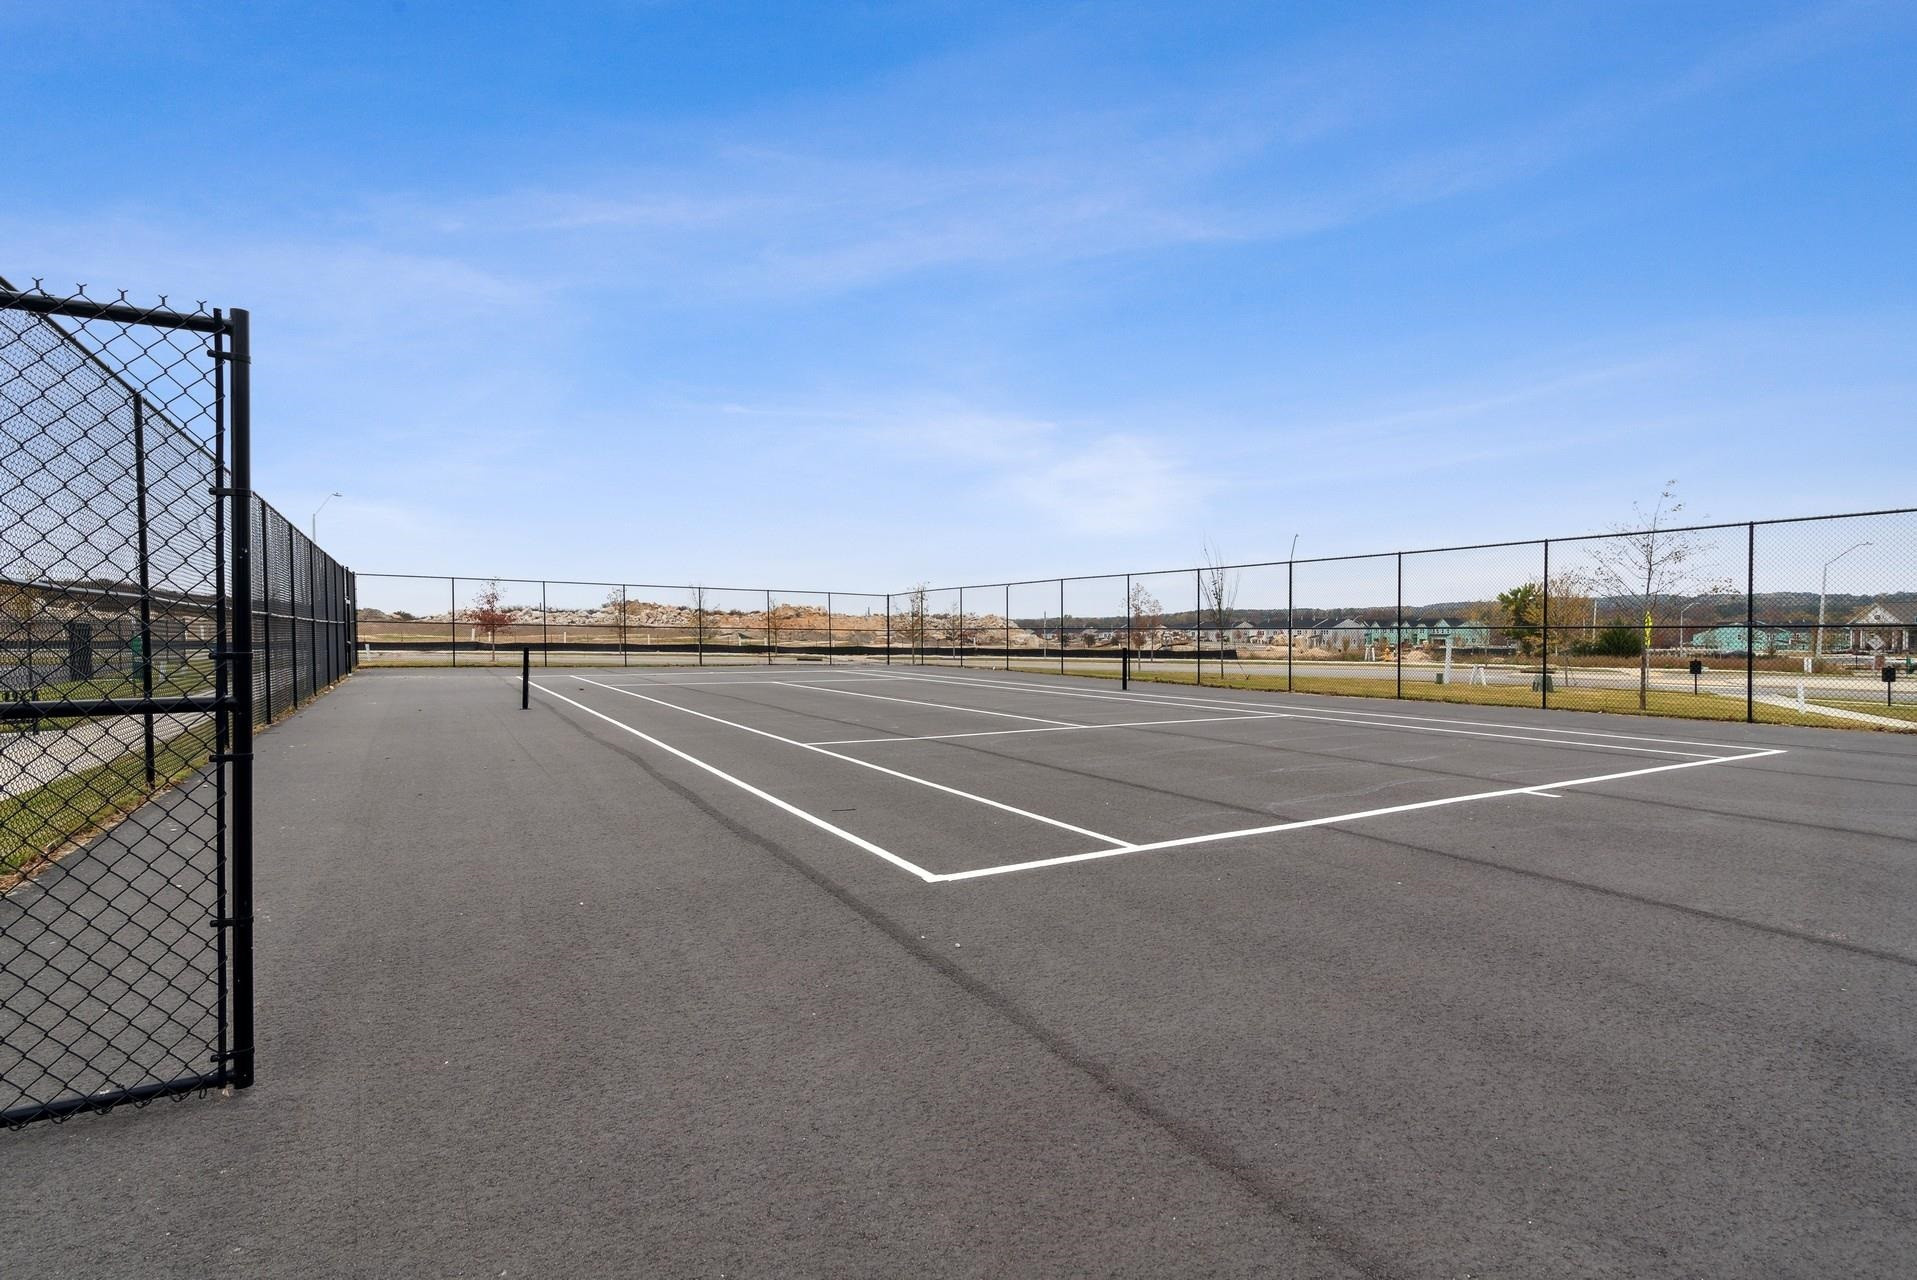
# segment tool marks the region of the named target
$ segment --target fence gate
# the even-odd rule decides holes
[[[200,309],[189,312],[15,289],[0,280],[0,1122],[9,1125],[220,1087],[253,1082],[252,909],[253,557],[259,544],[250,492],[247,313]]]

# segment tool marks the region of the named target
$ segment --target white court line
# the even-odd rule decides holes
[[[1063,728],[1084,728],[1089,726],[1074,722],[1002,712],[960,705],[938,703],[824,687],[824,683],[812,684],[792,682],[783,682],[788,687],[899,703],[903,704],[1026,721]]]
[[[749,679],[717,680],[700,679],[688,680],[646,680],[643,684],[621,687],[691,687],[703,685],[720,686],[745,685],[793,685],[795,681],[784,679],[747,678]],[[879,683],[886,677],[870,676],[839,678],[816,679],[817,684]]]
[[[934,874],[877,845],[677,748],[566,696],[536,683],[531,683],[530,687],[547,696],[556,698],[651,744],[770,804],[891,863],[929,883],[935,880]]]
[[[852,756],[828,750],[816,745],[789,738],[749,725],[729,720],[620,687],[572,675],[564,678],[602,688],[819,754],[993,808],[1117,846],[1129,847],[1130,842],[953,787],[909,774]]]
[[[914,679],[1005,689],[1028,693],[1047,692],[1061,696],[1082,697],[1109,700],[1141,700],[1181,706],[1255,708],[1279,708],[1299,714],[1331,714],[1309,704],[1294,702],[1264,702],[1248,704],[1221,698],[1133,690],[1125,693],[1093,693],[1042,683],[1043,677],[1030,681],[889,672],[879,679]],[[1606,739],[1708,747],[1733,752],[1752,750],[1748,745],[1618,733],[1592,729],[1531,725],[1523,726],[1528,732]],[[1517,728],[1500,722],[1484,722],[1446,717],[1340,708],[1344,715],[1395,722],[1452,724],[1497,729]],[[1271,690],[1276,697],[1312,697],[1341,696],[1290,693]],[[1519,707],[1515,710],[1561,710],[1557,708]],[[1341,695],[1348,700],[1366,695]]]
[[[1508,727],[1491,722],[1454,721],[1431,718],[1404,717],[1359,719],[1289,704],[1275,704],[1286,708],[1278,711],[1268,710],[1259,713],[1262,717],[1345,724],[1364,727],[1479,737],[1566,747],[1715,759],[1739,758],[1706,755],[1696,752],[1627,745],[1617,742],[1587,740],[1583,738],[1553,738],[1490,730]],[[1050,686],[1034,686],[1020,691],[1060,696],[1136,702],[1183,709],[1242,708],[1246,705],[1211,699],[1180,699],[1156,695],[1099,694],[1060,689]],[[955,683],[988,688],[1018,688],[1011,685],[938,676],[896,676],[892,679]],[[1594,737],[1630,737],[1632,741],[1682,741],[1639,736],[1598,734]],[[1726,743],[1684,743],[1734,751],[1746,750]],[[1485,729],[1448,728],[1439,726],[1458,724],[1487,725]],[[1539,728],[1540,732],[1566,734],[1580,731]],[[1373,717],[1382,713],[1353,713]]]
[[[1128,848],[1101,850],[932,876],[931,881],[939,883],[968,880],[1146,852],[1185,847],[1356,821],[1363,819],[1505,797],[1537,794],[1561,789],[1782,754],[1784,749],[1764,749],[1733,757],[1715,757],[1524,787],[1509,788],[1373,809],[1351,813],[1217,833],[1136,844]]]
[[[1086,731],[1123,728],[1227,722],[1264,718],[1239,714],[1225,716],[1077,725],[910,736],[893,736],[816,742],[808,745],[821,746],[916,742],[1009,735],[1060,732],[1078,730]]]

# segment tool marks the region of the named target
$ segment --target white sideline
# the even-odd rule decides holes
[[[1251,719],[1274,718],[1233,714],[1224,716],[1105,723],[1034,728],[981,731],[911,736],[893,736],[816,742],[808,745],[822,746],[918,742],[1022,734],[1104,730],[1109,729],[1210,723],[1237,722]]]
[[[1264,717],[1346,724],[1362,727],[1480,737],[1558,746],[1711,759],[1728,759],[1740,757],[1708,756],[1703,753],[1629,745],[1619,742],[1590,740],[1586,737],[1539,737],[1526,734],[1491,731],[1503,727],[1491,722],[1457,721],[1367,713],[1339,715],[1289,704],[1277,704],[1285,709],[1259,712]],[[1151,694],[1100,694],[1041,685],[1021,686],[943,676],[893,675],[891,679],[952,683],[1037,694],[1133,702],[1186,709],[1213,709],[1221,707],[1251,711],[1246,705],[1216,699],[1180,698]],[[1632,741],[1663,741],[1735,751],[1747,750],[1731,744],[1690,742],[1650,737],[1599,733],[1590,738],[1627,738]],[[1537,728],[1537,732],[1571,734],[1583,731]],[[1484,725],[1484,729],[1448,728],[1443,725]]]
[[[531,688],[546,696],[553,697],[641,739],[776,807],[889,862],[929,883],[936,879],[934,874],[868,840],[856,835],[724,771],[686,752],[540,684],[529,682]]]
[[[620,687],[569,674],[563,678],[602,688],[822,755],[1019,816],[1117,846],[1129,847],[1130,842],[940,783],[912,775],[852,756],[828,750],[820,746],[789,738],[752,726],[729,720]]]
[[[1561,789],[1659,773],[1783,754],[1783,749],[1764,749],[1733,757],[1715,757],[1524,787],[1508,788],[1343,814],[1204,835],[1135,844],[1126,848],[1101,850],[931,876],[933,883],[969,880],[1145,852],[1184,847],[1248,837],[1344,823],[1369,818],[1510,796],[1538,795]]]

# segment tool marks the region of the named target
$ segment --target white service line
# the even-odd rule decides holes
[[[1065,728],[1089,728],[1081,723],[995,711],[974,707],[930,702],[826,687],[823,683],[813,684],[784,682],[786,687],[893,702],[909,705],[963,712],[994,717],[1007,718]]]
[[[986,679],[926,674],[910,675],[894,672],[878,677],[882,679],[912,679],[973,685],[1024,692],[1113,700],[1139,700],[1183,706],[1230,707],[1246,710],[1275,708],[1300,714],[1321,714],[1323,709],[1297,702],[1264,702],[1248,704],[1222,698],[1131,690],[1125,693],[1091,693],[1043,683],[1044,676],[1031,682],[1011,679]],[[1533,733],[1576,736],[1580,738],[1662,743],[1677,746],[1698,746],[1739,753],[1754,749],[1749,745],[1619,733],[1583,728],[1558,728],[1539,724],[1522,727]],[[1453,724],[1496,729],[1517,727],[1499,722],[1484,722],[1436,716],[1422,716],[1401,712],[1368,711],[1345,707],[1339,709],[1345,715],[1393,722]],[[1275,697],[1314,698],[1340,695],[1315,695],[1272,691]],[[1557,708],[1521,707],[1516,710],[1561,710]],[[1346,702],[1366,695],[1342,695]]]
[[[1117,846],[1130,847],[1130,842],[924,778],[912,775],[852,756],[828,750],[820,746],[789,738],[749,725],[729,720],[620,687],[572,675],[565,678],[605,689],[819,754],[1006,812]]]
[[[1733,757],[1715,757],[1524,787],[1510,788],[1238,830],[1137,844],[1126,848],[1101,850],[932,876],[931,881],[940,883],[967,880],[1146,852],[1177,848],[1344,823],[1369,818],[1511,796],[1539,794],[1556,790],[1665,772],[1760,758],[1784,753],[1783,749],[1764,749]]]
[[[1334,714],[1293,704],[1278,704],[1285,709],[1259,712],[1262,717],[1344,724],[1372,728],[1481,737],[1566,747],[1725,760],[1738,757],[1710,756],[1697,752],[1628,745],[1620,742],[1590,740],[1594,738],[1628,738],[1632,741],[1656,741],[1715,747],[1720,750],[1741,751],[1748,749],[1722,743],[1687,743],[1680,740],[1599,733],[1576,737],[1543,737],[1495,730],[1510,728],[1493,723],[1399,716],[1382,718],[1383,713]],[[1049,686],[1033,686],[1023,691],[1060,696],[1122,701],[1186,709],[1245,708],[1244,704],[1228,703],[1213,699],[1175,698],[1161,695],[1101,694],[1059,689]],[[1013,688],[1002,684],[932,676],[893,676],[897,679],[966,684],[994,688]],[[1535,732],[1564,734],[1584,732],[1536,727]],[[1480,729],[1448,728],[1443,725],[1483,725]]]
[[[542,694],[562,701],[643,740],[648,743],[709,773],[727,783],[891,863],[929,883],[937,879],[934,874],[875,844],[677,748],[566,696],[537,683],[530,683],[530,687]]]
[[[791,685],[795,681],[786,679],[742,678],[729,680],[721,679],[717,680],[703,679],[679,680],[647,679],[640,684],[627,687],[659,687],[668,688],[710,686],[755,685]],[[879,683],[887,678],[876,676],[860,676],[856,677],[815,679],[814,683],[820,684],[861,683]]]
[[[816,742],[808,745],[822,746],[917,742],[995,736],[1073,731],[1083,731],[1154,726],[1230,722],[1261,718],[1235,714],[1224,716],[1059,726],[911,736],[893,736]]]

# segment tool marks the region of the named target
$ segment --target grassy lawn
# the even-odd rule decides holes
[[[145,696],[142,681],[129,671],[83,680],[50,683],[32,690],[35,700],[137,699]],[[214,684],[213,663],[210,658],[200,657],[175,667],[163,675],[155,670],[153,689],[155,698],[185,696],[209,690]],[[80,717],[59,717],[37,722],[40,729],[60,729],[80,723]],[[23,721],[0,725],[0,733],[24,731],[28,727]]]
[[[114,760],[75,772],[28,792],[0,798],[0,890],[8,887],[35,863],[52,858],[80,838],[104,829],[149,798],[142,751],[138,747]],[[211,720],[205,725],[156,745],[156,772],[160,788],[176,784],[203,767],[214,748],[215,730]]]

